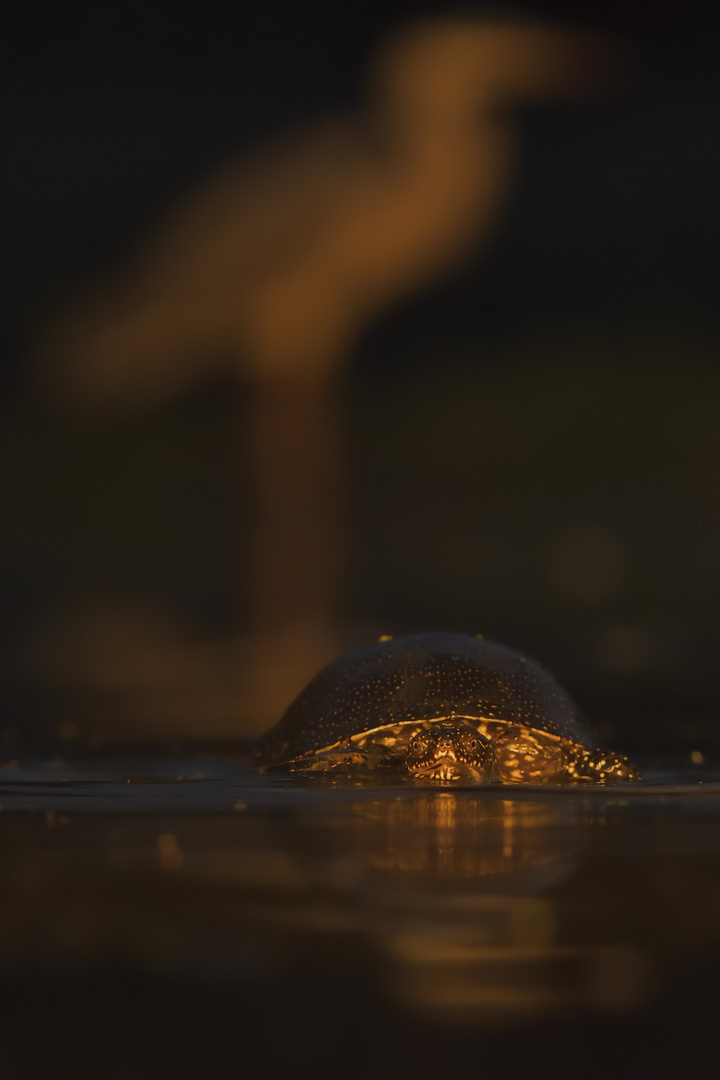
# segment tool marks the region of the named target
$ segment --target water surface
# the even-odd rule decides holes
[[[714,975],[720,947],[720,769],[670,761],[642,763],[645,782],[607,787],[536,787],[424,788],[411,783],[353,784],[254,772],[231,759],[109,758],[76,762],[23,759],[0,769],[0,981],[7,1038],[22,1029],[29,1035],[10,1063],[10,1077],[49,1067],[47,1044],[32,1037],[38,1025],[62,1038],[72,1031],[77,1055],[52,1064],[56,1075],[93,1073],[101,1041],[124,1046],[103,1076],[126,1075],[140,1043],[148,1076],[224,1070],[228,1060],[283,1065],[310,1041],[318,1066],[332,1071],[339,1053],[348,1071],[396,1074],[398,1068],[464,1068],[478,1057],[514,1076],[550,1053],[561,1074],[594,1039],[594,1056],[583,1060],[583,1074],[609,1068],[626,1075],[636,1045],[657,1074],[669,1069],[673,1054],[697,1045],[699,1019],[716,996]]]

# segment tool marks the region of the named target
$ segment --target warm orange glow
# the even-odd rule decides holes
[[[161,866],[166,869],[178,869],[183,865],[185,860],[176,835],[170,833],[160,834],[157,840],[157,848],[158,856]]]
[[[327,375],[379,309],[450,270],[460,258],[488,237],[509,194],[516,166],[516,142],[509,105],[549,95],[570,95],[598,77],[602,52],[582,35],[517,23],[495,24],[480,20],[448,19],[412,25],[388,44],[372,69],[372,105],[364,115],[331,123],[268,148],[209,179],[177,207],[120,275],[64,317],[47,335],[45,377],[64,396],[91,404],[146,403],[183,390],[217,366],[253,373],[259,378]]]
[[[290,661],[298,639],[315,640],[302,681],[337,649],[331,635],[342,577],[342,450],[333,377],[367,323],[396,300],[437,280],[491,238],[510,194],[518,164],[511,106],[550,95],[572,95],[598,80],[604,53],[583,35],[516,22],[460,18],[425,21],[396,34],[372,65],[367,111],[301,133],[228,167],[190,193],[121,272],[63,316],[46,334],[40,376],[52,395],[88,407],[149,407],[221,370],[250,379],[255,389],[246,436],[258,498],[251,570],[251,610],[245,615],[259,644],[249,664],[256,675],[267,666],[267,654]]]

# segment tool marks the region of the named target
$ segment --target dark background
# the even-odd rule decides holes
[[[600,721],[634,730],[633,723],[683,725],[688,740],[712,740],[719,697],[720,387],[717,287],[720,78],[710,20],[691,8],[629,2],[492,7],[597,30],[625,49],[619,87],[604,100],[528,108],[519,116],[525,151],[515,197],[494,242],[449,279],[387,313],[365,332],[347,373],[345,402],[351,548],[342,616],[393,631],[433,628],[479,631],[527,650],[547,663]],[[34,388],[33,345],[44,323],[84,286],[111,266],[165,205],[214,168],[273,137],[361,107],[367,57],[397,21],[449,10],[443,5],[403,3],[224,5],[212,1],[198,5],[25,3],[10,16],[2,81],[3,214],[1,263],[2,407],[0,438],[0,620],[7,685],[19,682],[44,627],[85,604],[148,603],[211,636],[226,633],[237,620],[248,525],[243,471],[236,462],[237,393],[219,382],[146,415],[80,416],[65,411]]]
[[[683,798],[582,795],[582,809],[548,799],[515,830],[519,884],[466,874],[498,838],[481,814],[436,831],[427,818],[402,835],[369,813],[338,829],[344,803],[314,810],[305,797],[232,810],[161,815],[162,797],[136,779],[103,815],[102,782],[61,787],[62,771],[34,772],[16,745],[23,736],[77,730],[76,712],[61,713],[40,658],[84,612],[153,612],[184,634],[221,642],[242,625],[250,513],[249,472],[240,451],[247,390],[219,380],[153,411],[81,414],[40,392],[35,343],[56,312],[108,271],[172,200],[221,164],[278,136],[360,108],[367,60],[392,23],[446,6],[387,2],[158,5],[127,0],[120,4],[25,3],[3,20],[0,290],[0,738],[3,779],[2,967],[3,1075],[180,1076],[258,1066],[268,1076],[311,1059],[316,1075],[436,1075],[454,1065],[499,1075],[674,1075],[716,1053],[717,834],[712,783]],[[350,549],[341,617],[370,632],[437,628],[483,632],[534,654],[559,675],[618,750],[681,749],[687,779],[691,750],[703,749],[709,779],[720,734],[720,562],[720,335],[717,306],[720,75],[711,20],[692,6],[617,0],[582,3],[524,4],[524,13],[597,30],[624,47],[624,78],[607,99],[528,108],[520,116],[525,155],[514,198],[492,245],[433,289],[411,298],[368,327],[344,376]],[[461,879],[427,876],[432,928],[456,931],[462,908],[436,907],[446,890],[523,890],[523,850],[561,875],[545,893],[570,950],[630,944],[657,967],[658,997],[639,1013],[556,1016],[520,1027],[437,1027],[362,989],[382,985],[371,947],[380,930],[414,926],[423,907],[404,899],[390,855],[456,849]],[[185,880],[160,866],[155,841],[164,829],[178,834],[189,868]],[[285,845],[306,889],[287,888],[282,861],[254,859]],[[356,910],[359,930],[343,937],[331,915]],[[359,884],[321,874],[353,865],[359,858]],[[72,792],[87,810],[66,809]]]

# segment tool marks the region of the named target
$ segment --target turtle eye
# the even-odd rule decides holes
[[[430,740],[426,733],[420,732],[413,736],[408,747],[412,753],[419,754],[424,754],[427,750],[430,744]]]

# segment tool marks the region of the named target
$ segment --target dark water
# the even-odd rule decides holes
[[[256,774],[229,760],[114,760],[69,763],[23,760],[0,769],[0,1015],[2,1080],[43,1075],[113,1077],[285,1075],[299,1067],[324,1075],[433,1075],[469,1069],[481,1075],[675,1075],[714,1047],[720,949],[720,767],[666,761],[642,762],[646,782],[609,788],[419,788],[415,785],[351,786]]]

